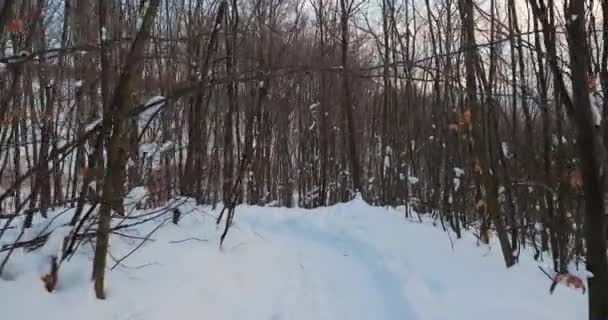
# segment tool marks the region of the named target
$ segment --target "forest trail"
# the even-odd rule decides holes
[[[216,319],[304,320],[315,319],[323,320],[344,319],[417,319],[413,307],[403,294],[401,283],[397,275],[392,273],[385,258],[374,248],[329,218],[314,214],[301,215],[258,208],[256,214],[250,214],[250,209],[241,211],[235,225],[221,251],[217,250],[218,239],[209,240],[212,248],[197,248],[201,243],[184,243],[170,248],[179,251],[172,254],[170,265],[178,271],[165,277],[162,287],[178,289],[180,298],[167,301],[167,295],[148,296],[142,301],[127,304],[139,308],[125,310],[128,317],[119,319],[200,319],[201,314]],[[141,290],[142,296],[146,292],[163,292],[158,283],[148,283]],[[217,238],[220,230],[208,230],[209,234]]]
[[[533,262],[522,256],[522,264],[505,271],[497,246],[482,248],[476,246],[474,237],[467,233],[461,240],[451,239],[429,220],[419,224],[404,218],[402,210],[371,207],[359,199],[349,203],[313,210],[238,206],[234,224],[223,247],[218,247],[222,227],[216,227],[214,219],[218,212],[207,208],[189,207],[179,225],[166,224],[152,236],[154,241],[148,243],[108,275],[108,300],[100,302],[94,298],[89,280],[90,253],[85,251],[61,268],[58,290],[50,295],[43,290],[38,276],[45,267],[42,256],[36,264],[31,255],[17,256],[11,268],[16,275],[15,281],[0,282],[1,308],[24,319],[37,319],[52,313],[52,319],[163,320],[167,319],[266,320],[339,320],[343,319],[408,320],[481,319],[505,320],[582,319],[585,315],[585,296],[561,286],[551,297],[548,293],[549,283]],[[139,243],[136,239],[113,236],[111,252],[114,257],[123,256]],[[146,236],[154,227],[151,223],[130,232],[132,236]],[[26,295],[37,308],[23,308],[21,301]],[[19,265],[39,266],[19,271]]]

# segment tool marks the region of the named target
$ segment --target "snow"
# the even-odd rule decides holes
[[[502,152],[504,156],[506,159],[510,159],[511,157],[510,151],[508,143],[503,141],[501,144],[502,148]]]
[[[163,153],[164,152],[169,151],[174,145],[175,144],[171,141],[167,141],[160,147],[159,152]]]
[[[151,98],[145,103],[145,107],[148,108],[152,107],[156,105],[160,105],[160,106],[164,105],[166,98],[162,96],[155,96]]]
[[[69,235],[71,228],[67,227],[59,227],[55,229],[50,235],[47,241],[41,250],[44,255],[51,256],[60,257],[62,250],[63,246],[64,238]]]
[[[149,1],[141,1],[141,5],[142,4],[139,9],[141,14],[143,15],[147,12],[149,5]]]
[[[146,154],[149,156],[151,155],[157,150],[158,146],[156,143],[145,143],[140,145],[140,155]]]
[[[170,150],[173,146],[173,141],[168,141],[159,146],[156,142],[142,143],[139,148],[140,157],[145,159],[145,160],[149,161],[153,169],[159,168],[161,164],[161,157],[163,153]]]
[[[81,88],[83,85],[83,81],[81,80],[79,80],[75,82],[75,87],[77,88]]]
[[[84,245],[74,258],[61,264],[57,290],[50,295],[43,288],[40,275],[48,270],[48,258],[39,252],[27,254],[17,250],[9,263],[12,281],[0,280],[0,310],[7,319],[118,320],[212,319],[223,320],[259,319],[264,320],[356,319],[461,320],[538,320],[583,319],[587,318],[586,297],[573,289],[559,285],[552,296],[548,292],[551,283],[531,258],[531,252],[522,252],[519,265],[505,269],[498,244],[494,240],[484,250],[476,246],[476,237],[467,232],[451,246],[448,235],[425,218],[421,224],[403,218],[403,208],[390,209],[368,206],[359,196],[352,202],[315,210],[238,206],[234,223],[221,251],[217,245],[222,228],[216,228],[214,221],[221,207],[214,211],[207,207],[195,207],[192,200],[181,206],[183,217],[179,225],[165,224],[136,252],[107,275],[107,301],[95,300],[90,280],[92,248]],[[109,268],[115,264],[114,259],[125,255],[142,241],[113,234],[111,238]],[[142,224],[123,232],[142,237],[167,220],[161,217],[153,223]],[[56,221],[55,225],[69,221],[69,212]],[[32,307],[23,308],[24,296]],[[19,230],[8,230],[13,236]]]
[[[97,119],[86,125],[88,126],[85,127],[85,131],[90,131],[94,129],[95,127],[101,123],[103,119],[102,118],[98,118],[100,119]]]
[[[456,167],[453,168],[453,169],[455,177],[453,178],[454,190],[454,191],[458,191],[461,185],[461,178],[459,178],[465,174],[465,172],[462,168]]]
[[[464,175],[465,173],[465,171],[463,169],[456,167],[453,168],[454,172],[454,173],[456,177],[460,177]]]
[[[107,39],[107,29],[104,25],[104,27],[102,27],[101,32],[101,39],[102,41],[106,41]]]
[[[461,182],[460,178],[456,178],[458,177],[454,178],[453,177],[454,191],[458,191],[460,187],[461,183]]]
[[[123,203],[125,208],[125,212],[128,213],[132,212],[136,207],[136,206],[140,204],[147,198],[148,194],[148,190],[143,186],[139,186],[132,189],[125,197]]]
[[[592,95],[591,100],[591,106],[592,118],[594,125],[599,127],[601,124],[602,119],[601,108],[602,103],[600,98],[594,95]]]
[[[154,96],[148,100],[145,104],[145,109],[139,116],[139,123],[140,127],[145,127],[148,123],[160,109],[164,106],[166,102],[166,98],[162,96]]]
[[[568,271],[569,273],[578,277],[582,279],[586,279],[591,278],[594,276],[593,273],[585,268],[586,269],[577,269],[569,265],[568,267]]]

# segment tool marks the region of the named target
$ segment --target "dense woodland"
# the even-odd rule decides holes
[[[463,229],[473,230],[482,245],[496,236],[507,268],[517,263],[521,247],[533,247],[536,259],[552,261],[555,272],[566,273],[571,262],[595,274],[589,281],[590,319],[608,319],[608,267],[606,242],[605,169],[608,131],[608,73],[608,1],[500,0],[94,0],[0,0],[0,240],[15,218],[25,216],[23,231],[35,220],[47,219],[47,211],[59,207],[76,208],[62,256],[52,261],[54,270],[87,239],[96,245],[93,275],[97,297],[102,298],[109,234],[116,231],[112,221],[134,214],[122,201],[133,190],[143,186],[150,194],[141,206],[160,207],[181,196],[225,209],[217,222],[228,230],[240,204],[313,208],[348,201],[359,195],[371,205],[405,207],[404,217],[419,219],[418,213],[431,215],[440,227],[459,238]],[[45,241],[43,234],[35,240],[17,241],[1,249],[0,273],[15,248],[35,248]],[[179,218],[178,210],[160,212]]]

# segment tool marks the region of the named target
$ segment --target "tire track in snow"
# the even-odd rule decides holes
[[[444,304],[443,295],[444,288],[442,284],[431,277],[430,278],[425,270],[420,270],[416,263],[412,263],[409,259],[412,255],[404,244],[396,241],[389,241],[387,244],[387,239],[391,239],[391,234],[395,235],[404,231],[398,227],[403,222],[401,220],[387,228],[387,225],[383,225],[379,231],[375,225],[376,219],[357,221],[362,217],[352,216],[342,217],[339,219],[350,221],[351,225],[347,227],[343,227],[353,238],[366,239],[369,246],[372,246],[377,253],[384,257],[387,268],[393,271],[393,273],[402,284],[402,295],[409,301],[413,311],[416,315],[415,319],[425,320],[429,319],[436,320],[442,320],[450,317],[450,314],[445,312],[445,309],[436,307]]]
[[[266,231],[265,237],[273,238],[274,241],[295,241],[301,243],[301,249],[309,259],[303,261],[305,273],[309,276],[308,284],[315,284],[313,295],[322,295],[319,300],[323,302],[318,312],[326,312],[330,310],[337,312],[341,310],[342,314],[320,315],[320,319],[409,319],[417,319],[415,308],[404,294],[402,280],[394,274],[387,265],[385,259],[373,247],[354,237],[344,232],[336,233],[336,229],[322,226],[318,224],[317,216],[300,216],[284,219],[271,226],[255,221],[250,221],[250,227],[258,231],[262,229]],[[320,261],[314,258],[323,258],[329,261]],[[340,270],[341,266],[348,270]],[[339,308],[342,304],[345,308]]]

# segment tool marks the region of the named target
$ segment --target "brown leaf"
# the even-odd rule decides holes
[[[463,112],[462,117],[465,124],[471,124],[471,111],[468,109]]]
[[[14,18],[10,20],[9,20],[7,24],[7,30],[12,33],[22,32],[22,24],[20,19]]]
[[[474,168],[474,172],[479,173],[483,173],[483,171],[482,167],[477,159],[475,162]]]
[[[58,268],[57,259],[55,256],[51,257],[51,269],[49,273],[44,274],[41,278],[41,279],[44,284],[45,289],[49,292],[51,292],[55,289],[57,282],[57,274]]]
[[[591,92],[595,91],[597,86],[597,84],[595,78],[594,79],[593,75],[588,75],[587,82],[588,91]]]
[[[570,173],[570,185],[572,189],[576,190],[580,190],[583,186],[583,177],[582,172],[580,169],[576,169]]]
[[[82,177],[87,177],[89,174],[89,168],[87,167],[82,167],[80,170],[79,175]]]

